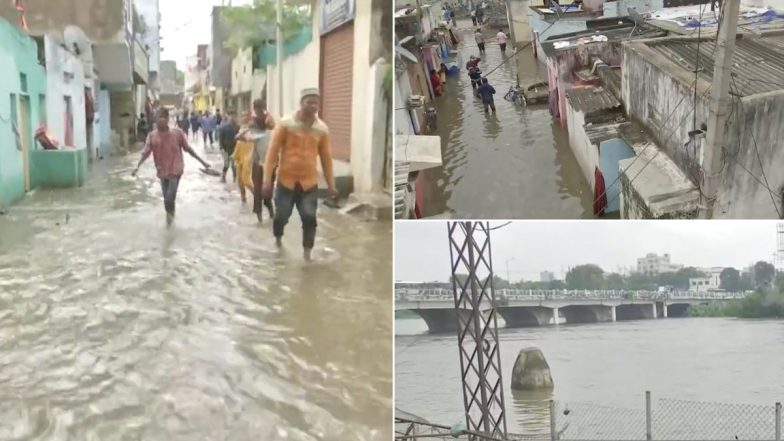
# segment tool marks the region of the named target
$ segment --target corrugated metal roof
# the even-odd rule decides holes
[[[764,36],[761,40],[765,43],[769,44],[778,48],[779,49],[784,50],[784,33],[780,33],[776,35]]]
[[[605,89],[601,87],[584,87],[582,88],[574,88],[566,91],[566,96],[570,104],[575,110],[587,113],[591,113],[596,111],[615,108],[620,106],[621,104],[615,96]]]
[[[765,39],[758,40],[739,38],[736,43],[734,58],[733,73],[736,79],[731,85],[731,90],[744,96],[774,91],[784,89],[784,53]],[[697,62],[698,53],[696,41],[688,41],[680,39],[666,39],[647,43],[649,47],[661,53],[690,72],[694,72]],[[700,41],[699,46],[699,64],[702,69],[699,74],[704,80],[711,82],[714,71],[714,54],[716,46],[714,41]]]

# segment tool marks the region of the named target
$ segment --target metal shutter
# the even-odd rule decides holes
[[[329,127],[332,146],[332,154],[335,159],[350,161],[353,87],[353,74],[354,28],[352,23],[343,26],[327,34],[322,40],[322,68],[321,83],[322,105],[320,116]]]

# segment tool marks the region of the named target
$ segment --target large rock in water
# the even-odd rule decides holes
[[[551,389],[554,387],[549,366],[540,348],[530,347],[520,350],[513,369],[512,376],[511,388],[517,390],[528,390]]]

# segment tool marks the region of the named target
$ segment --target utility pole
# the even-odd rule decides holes
[[[704,171],[705,183],[703,190],[705,197],[700,209],[700,217],[706,219],[712,218],[714,213],[716,200],[718,196],[721,179],[720,173],[723,167],[723,143],[725,136],[725,127],[730,107],[729,87],[731,78],[739,12],[740,0],[725,0],[721,9],[722,18],[716,44],[716,53],[714,73],[711,89],[711,101],[709,107],[706,144],[703,150],[702,165]]]
[[[466,424],[466,429],[493,438],[506,439],[506,428],[503,386],[493,283],[492,255],[490,244],[490,227],[488,222],[448,222],[453,290],[458,327],[458,342]],[[475,435],[469,435],[469,441],[476,441],[482,438]]]
[[[283,53],[283,14],[283,0],[277,0],[276,11],[277,18],[276,19],[277,26],[276,27],[276,59],[278,78],[277,92],[278,94],[278,116],[283,117],[283,71],[282,67]]]

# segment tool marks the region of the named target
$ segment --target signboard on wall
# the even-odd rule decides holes
[[[355,0],[321,0],[321,34],[322,36],[332,31],[338,27],[353,20],[355,13]]]

